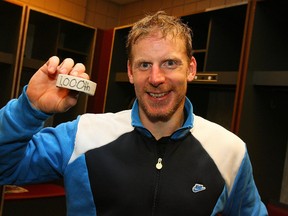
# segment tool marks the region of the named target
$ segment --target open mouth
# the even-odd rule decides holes
[[[166,92],[164,93],[149,93],[150,96],[155,98],[159,98],[163,97],[169,93]]]

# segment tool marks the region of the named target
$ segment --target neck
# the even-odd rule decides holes
[[[182,126],[184,122],[185,118],[184,111],[182,110],[181,112],[177,112],[167,121],[150,121],[149,118],[144,113],[140,114],[140,116],[142,123],[152,134],[155,138],[157,140],[158,140],[163,137],[169,136]]]

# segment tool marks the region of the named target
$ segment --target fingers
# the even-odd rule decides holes
[[[74,60],[70,58],[67,58],[63,60],[63,61],[57,68],[58,73],[63,74],[68,74],[72,71],[74,64]]]
[[[84,64],[80,63],[75,64],[73,59],[71,58],[65,58],[59,66],[60,60],[57,56],[52,56],[46,63],[43,67],[42,70],[45,71],[45,66],[49,75],[50,74],[51,76],[55,76],[59,73],[60,74],[65,74],[80,77],[85,79],[89,79],[89,75],[86,73],[85,72],[86,68],[85,68]]]
[[[70,58],[66,58],[57,68],[58,73],[63,74],[65,74],[79,77],[87,79],[89,79],[88,73],[87,75],[85,72],[86,68],[85,68],[84,64],[80,63],[78,63],[74,65],[74,60]]]
[[[57,71],[57,67],[58,67],[60,61],[58,57],[57,56],[54,56],[50,57],[46,63],[40,68],[40,70],[46,73],[47,71],[48,73],[49,74],[53,74]]]
[[[85,66],[81,63],[77,63],[70,72],[69,75],[80,77],[85,79],[89,79],[89,75],[85,73]]]

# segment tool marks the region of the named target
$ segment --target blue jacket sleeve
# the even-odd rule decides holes
[[[256,187],[253,177],[252,168],[250,160],[247,151],[240,167],[239,171],[235,180],[234,185],[227,201],[223,214],[224,215],[243,216],[241,215],[258,216],[267,216],[268,214],[265,206],[261,200],[260,196]]]
[[[0,111],[0,185],[7,184],[22,184],[40,182],[53,180],[62,175],[72,153],[76,133],[77,121],[62,124],[54,128],[46,128],[42,129],[44,122],[50,115],[44,113],[37,110],[32,107],[25,93],[25,88],[23,94],[17,99],[12,100],[4,107]]]

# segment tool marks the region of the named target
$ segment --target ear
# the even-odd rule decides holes
[[[191,82],[194,78],[196,74],[197,70],[197,64],[196,59],[192,56],[190,61],[188,74],[187,78],[188,82]]]
[[[132,84],[134,84],[134,82],[132,68],[130,61],[128,59],[127,64],[128,74],[129,82]]]

